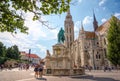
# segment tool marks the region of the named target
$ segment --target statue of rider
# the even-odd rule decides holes
[[[64,30],[61,28],[58,34],[58,43],[64,43],[65,38],[64,34]]]

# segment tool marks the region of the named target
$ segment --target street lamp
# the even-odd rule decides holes
[[[31,57],[30,59],[31,49],[29,49],[29,59],[28,60],[30,64],[31,59],[30,61]]]

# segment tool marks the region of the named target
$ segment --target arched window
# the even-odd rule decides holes
[[[100,54],[96,54],[96,59],[100,59],[101,58]]]
[[[104,43],[106,46],[106,39],[104,37]]]
[[[104,51],[105,57],[107,57],[107,52],[105,48]]]
[[[98,59],[98,54],[96,54],[96,59]]]
[[[100,54],[98,55],[99,59],[101,58]]]

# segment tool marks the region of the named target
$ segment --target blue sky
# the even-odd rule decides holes
[[[64,13],[60,15],[56,15],[42,16],[41,19],[44,20],[49,21],[49,26],[56,29],[51,30],[46,27],[45,27],[38,21],[32,21],[32,19],[31,19],[33,15],[32,13],[28,13],[24,16],[26,17],[25,25],[29,27],[29,33],[28,35],[20,33],[17,34],[13,36],[9,33],[8,32],[0,33],[0,41],[2,42],[8,47],[12,45],[18,45],[20,51],[26,51],[28,54],[28,49],[31,49],[31,53],[37,54],[38,55],[42,58],[44,58],[46,55],[46,50],[48,49],[51,53],[52,55],[52,46],[56,44],[57,42],[57,34],[62,26],[64,29],[64,22],[66,15],[66,13]],[[120,19],[120,0],[73,0],[71,3],[71,5],[70,9],[71,13],[74,23],[75,34],[75,38],[77,38],[79,30],[81,27],[81,20],[83,23],[84,29],[88,31],[93,31],[93,8],[95,13],[97,21],[98,21],[98,25],[100,25],[110,18],[112,14],[113,15],[114,15]]]

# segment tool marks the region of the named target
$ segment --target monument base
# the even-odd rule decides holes
[[[43,74],[47,76],[52,76],[50,75],[55,76],[62,76],[75,75],[79,75],[86,74],[83,72],[85,72],[83,68],[79,68],[81,69],[44,69]]]

